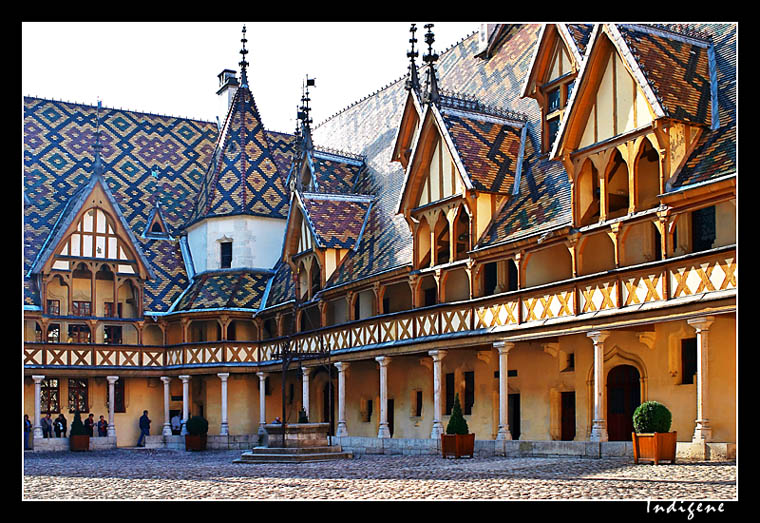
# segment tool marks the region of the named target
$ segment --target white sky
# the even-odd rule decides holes
[[[245,23],[249,82],[265,127],[270,130],[292,133],[295,128],[295,113],[301,97],[301,87],[306,75],[316,78],[316,87],[310,90],[313,122],[317,124],[407,73],[410,22],[241,22],[220,23],[108,22],[63,23],[47,22],[22,24],[22,95],[95,105],[100,98],[104,107],[214,121],[218,110],[218,75],[225,67],[239,72],[242,27]],[[478,22],[437,22],[433,29],[436,39],[432,49],[439,54],[479,28]],[[426,49],[424,22],[417,22],[418,66]]]

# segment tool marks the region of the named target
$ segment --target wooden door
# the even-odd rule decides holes
[[[394,432],[394,399],[387,399],[387,418],[390,436],[392,437]]]
[[[520,394],[518,393],[508,395],[508,423],[511,436],[513,440],[518,440],[520,436]]]
[[[561,440],[566,441],[572,441],[575,437],[576,431],[575,426],[576,422],[575,417],[575,392],[573,391],[561,393]]]
[[[633,428],[632,416],[635,409],[640,403],[640,376],[638,371],[635,367],[628,365],[619,365],[610,370],[607,379],[607,415],[608,435],[609,441],[631,441]]]

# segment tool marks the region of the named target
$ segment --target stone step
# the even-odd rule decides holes
[[[341,459],[350,459],[353,457],[352,453],[340,451],[332,451],[328,452],[292,453],[285,452],[281,453],[277,452],[262,453],[244,452],[241,457],[233,461],[233,463],[291,463],[314,462],[320,462]],[[269,449],[270,451],[285,450],[292,450],[290,449]]]
[[[341,446],[337,445],[331,446],[299,447],[255,447],[247,451],[252,454],[312,454],[335,453],[339,453],[343,452]]]

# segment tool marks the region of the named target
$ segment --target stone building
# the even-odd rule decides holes
[[[212,445],[222,449],[256,446],[262,425],[283,414],[292,424],[303,406],[311,421],[330,421],[337,442],[358,452],[434,452],[457,393],[480,452],[602,455],[630,451],[632,409],[645,400],[659,400],[671,409],[681,455],[734,457],[737,425],[736,246],[736,24],[674,24],[490,24],[437,55],[432,26],[426,26],[425,45],[419,45],[412,26],[407,75],[314,126],[309,118],[311,79],[306,80],[296,133],[268,132],[261,120],[247,76],[245,33],[240,71],[222,70],[217,94],[226,111],[216,123],[24,97],[24,410],[34,420],[36,449],[56,444],[39,438],[40,416],[79,410],[109,419],[109,435],[101,445],[132,446],[138,437],[137,419],[146,408],[154,421],[150,445],[177,445],[168,419],[202,414],[209,421]]]

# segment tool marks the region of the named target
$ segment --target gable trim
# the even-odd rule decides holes
[[[556,159],[560,144],[564,143],[569,121],[573,120],[576,104],[581,92],[585,92],[588,79],[587,72],[591,65],[597,58],[599,46],[603,33],[607,36],[614,50],[619,56],[640,89],[650,107],[655,115],[655,119],[667,116],[644,75],[619,32],[612,24],[602,24],[595,27],[590,37],[585,58],[577,77],[575,86],[565,109],[565,116],[562,120],[556,137],[550,151],[549,160]]]
[[[46,241],[37,258],[27,274],[29,275],[40,272],[42,268],[54,253],[59,244],[74,221],[75,216],[81,211],[84,203],[90,196],[95,188],[99,184],[116,218],[124,230],[135,254],[136,261],[143,266],[149,279],[155,279],[155,275],[149,262],[142,251],[141,247],[130,226],[125,219],[106,182],[100,174],[93,174],[86,185],[82,187],[81,191],[70,198]]]

